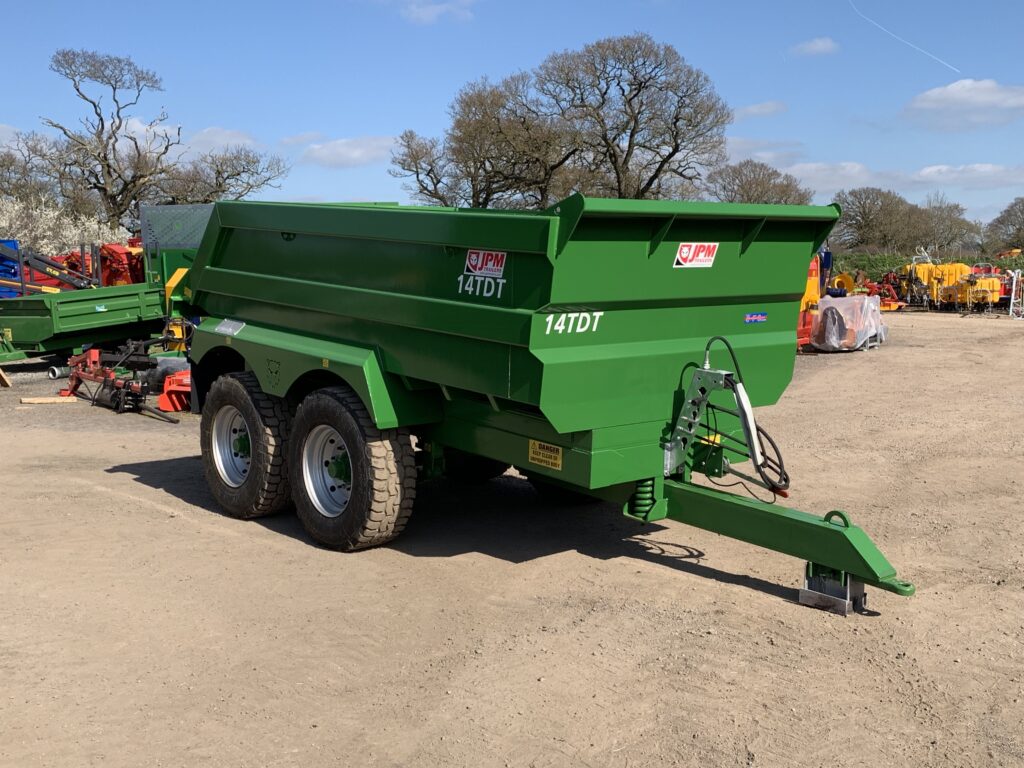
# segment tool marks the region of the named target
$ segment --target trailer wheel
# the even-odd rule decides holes
[[[378,430],[359,397],[349,388],[340,386],[318,390],[303,400],[295,414],[288,460],[293,474],[292,492],[298,517],[309,534],[319,543],[332,548],[349,551],[380,545],[394,538],[403,531],[411,513],[416,491],[415,457],[409,432],[404,429]]]
[[[254,374],[247,372],[223,375],[214,382],[208,393],[202,413],[200,442],[205,476],[215,500],[232,517],[243,519],[257,518],[277,512],[289,504],[290,495],[285,456],[289,417],[285,402],[262,391]]]
[[[446,448],[444,452],[445,476],[455,483],[467,485],[479,485],[502,475],[507,471],[510,465],[497,460],[451,448]]]

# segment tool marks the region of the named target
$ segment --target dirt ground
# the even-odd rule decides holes
[[[16,389],[0,391],[0,766],[43,766],[1021,766],[1024,756],[1024,322],[916,314],[890,317],[892,342],[875,352],[800,357],[794,381],[781,403],[758,414],[781,446],[794,483],[791,505],[811,511],[846,509],[918,591],[909,599],[871,589],[868,614],[843,618],[795,604],[801,562],[675,523],[641,526],[607,505],[545,509],[526,482],[510,475],[474,490],[436,490],[421,499],[405,536],[392,546],[346,556],[314,547],[291,515],[244,523],[219,515],[201,477],[196,416],[174,426],[79,405],[21,406],[18,397],[53,392],[40,363],[8,366]]]

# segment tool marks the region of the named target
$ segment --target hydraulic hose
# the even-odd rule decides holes
[[[705,347],[704,369],[710,368],[710,362],[709,358],[711,345],[716,341],[720,341],[727,349],[731,357],[735,371],[736,379],[742,383],[743,378],[738,360],[733,348],[729,341],[725,338],[721,336],[713,336],[708,341]]]
[[[773,439],[759,424],[756,430],[762,440],[762,448],[764,455],[764,466],[755,467],[759,476],[772,490],[783,491],[789,489],[790,479],[785,469],[783,459],[777,445]],[[764,450],[765,441],[770,446],[777,460],[770,458],[768,452]],[[766,469],[771,469],[778,477],[772,478],[768,476]]]
[[[759,425],[755,423],[755,428],[749,436],[751,440],[757,440],[760,444],[760,449],[763,459],[760,463],[754,462],[755,468],[759,476],[768,488],[774,491],[784,491],[789,488],[790,479],[785,469],[780,450],[771,436]],[[735,380],[742,384],[743,378],[738,358],[730,342],[723,336],[713,336],[708,341],[705,347],[704,369],[710,368],[710,350],[714,342],[718,341],[725,346],[731,357],[735,372]],[[770,456],[765,449],[766,444],[770,447],[774,456]],[[754,454],[754,446],[751,446],[751,453]],[[734,396],[738,394],[734,385]]]

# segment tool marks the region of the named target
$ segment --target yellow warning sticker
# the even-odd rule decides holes
[[[528,461],[537,465],[560,471],[562,470],[562,459],[563,449],[559,446],[531,439],[529,443]]]

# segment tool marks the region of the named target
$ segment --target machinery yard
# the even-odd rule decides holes
[[[771,4],[631,4],[624,31],[620,4],[533,7],[476,0],[378,0],[356,4],[304,3],[241,14],[229,3],[175,11],[139,5],[129,35],[112,35],[109,16],[78,8],[12,7],[0,142],[0,768],[215,766],[246,768],[1024,768],[1024,223],[1019,130],[1024,121],[1019,55],[991,42],[991,30],[1024,24],[1024,5],[973,16],[953,2],[920,8],[860,0],[781,15]],[[181,56],[183,39],[204,56]]]
[[[798,356],[793,382],[780,402],[757,411],[784,451],[793,481],[789,505],[810,510],[846,509],[918,589],[911,599],[873,589],[867,613],[844,618],[796,604],[802,567],[790,557],[670,521],[644,524],[623,516],[620,504],[546,507],[529,484],[512,473],[478,487],[437,486],[421,492],[406,534],[390,546],[346,555],[318,547],[290,513],[244,522],[220,513],[202,476],[198,415],[184,414],[178,426],[74,403],[21,406],[20,397],[56,394],[41,361],[5,365],[15,387],[0,390],[1,437],[19,451],[4,454],[0,624],[0,765],[405,765],[620,766],[1019,765],[1024,763],[1024,531],[1019,524],[1024,477],[1023,325],[1002,317],[890,312],[890,341],[871,352]]]

